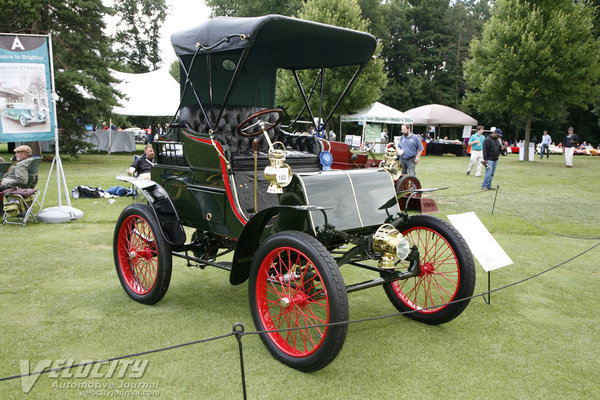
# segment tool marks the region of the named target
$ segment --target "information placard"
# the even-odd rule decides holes
[[[1,34],[0,39],[0,142],[24,142],[48,140],[54,139],[54,110],[51,99],[51,85],[48,44],[48,40],[46,36],[7,35]]]
[[[474,212],[467,213],[454,215],[448,215],[448,218],[452,224],[461,234],[465,239],[470,249],[474,256],[481,265],[485,271],[489,271],[513,264],[514,263],[486,228]]]

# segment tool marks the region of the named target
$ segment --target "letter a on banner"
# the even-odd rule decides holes
[[[48,38],[43,36],[2,34],[0,38],[0,142],[26,142],[48,140],[54,139],[54,109],[51,96],[52,92],[49,59]]]

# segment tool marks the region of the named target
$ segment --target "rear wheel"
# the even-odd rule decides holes
[[[319,326],[324,324],[347,321],[349,316],[347,295],[341,274],[335,261],[320,242],[305,233],[294,231],[284,231],[271,236],[261,244],[256,253],[251,267],[249,285],[249,299],[253,319],[258,330],[284,330],[275,332],[261,333],[261,338],[267,348],[277,360],[295,369],[307,372],[323,368],[335,358],[341,349],[346,337],[347,325],[331,326]]]
[[[399,228],[404,236],[408,239],[411,245],[416,245],[419,251],[421,272],[418,276],[385,284],[384,289],[392,304],[401,312],[415,310],[417,311],[406,315],[412,318],[428,324],[439,324],[447,322],[457,317],[468,306],[469,300],[448,304],[448,302],[472,296],[475,283],[475,269],[472,255],[464,239],[456,229],[446,221],[432,216],[418,215],[410,218],[408,224]],[[408,268],[408,262],[402,262],[404,268]]]
[[[28,125],[28,121],[26,117],[22,115],[19,117],[19,121],[22,126],[25,127]]]
[[[124,209],[117,222],[114,235],[113,247],[115,264],[119,279],[125,291],[132,299],[145,304],[153,304],[162,299],[166,292],[170,283],[172,263],[171,250],[169,245],[164,238],[160,230],[160,226],[153,211],[149,205],[139,204],[132,204]]]
[[[410,190],[421,189],[421,184],[417,177],[412,175],[405,175],[400,177],[396,184],[396,194],[403,191]],[[414,197],[420,197],[420,193],[416,193]],[[407,197],[412,193],[408,193],[404,196]]]

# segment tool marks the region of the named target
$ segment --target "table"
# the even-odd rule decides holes
[[[457,156],[464,156],[463,145],[461,144],[452,144],[429,142],[431,143],[427,143],[427,155],[433,155],[454,154]]]

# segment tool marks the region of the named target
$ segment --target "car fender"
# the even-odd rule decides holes
[[[309,218],[308,213],[311,211],[321,211],[327,209],[319,206],[297,206],[279,205],[262,210],[253,216],[244,227],[238,239],[233,258],[232,267],[230,275],[230,284],[235,285],[243,283],[248,279],[251,265],[255,253],[260,244],[260,240],[263,236],[263,233],[268,222],[274,217],[282,212],[298,212],[305,215],[306,220]]]
[[[177,247],[184,246],[186,239],[186,235],[177,212],[166,190],[159,184],[151,180],[143,179],[139,179],[127,176],[117,176],[116,179],[127,182],[133,185],[144,195],[156,216],[161,227],[161,231],[164,238],[170,245]]]

